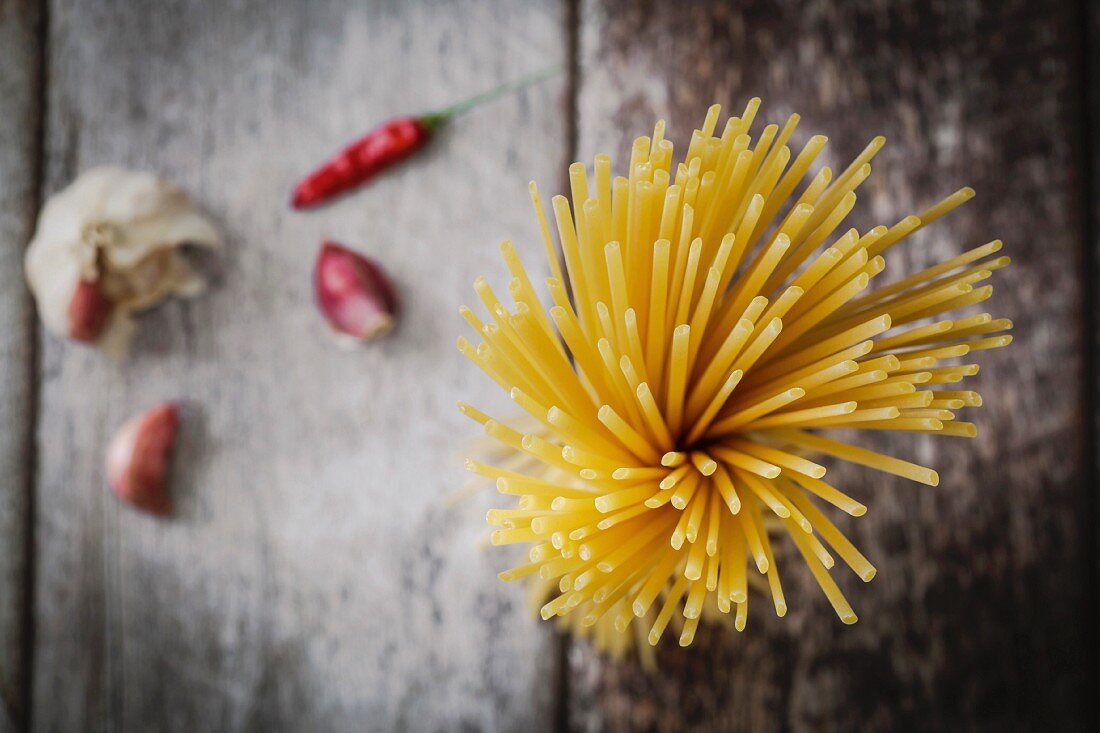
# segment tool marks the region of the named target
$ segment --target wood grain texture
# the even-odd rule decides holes
[[[1094,569],[1082,442],[1084,434],[1081,258],[1084,214],[1076,204],[1082,169],[1075,147],[1078,135],[1075,9],[1069,4],[949,2],[669,3],[589,0],[581,13],[580,157],[611,149],[621,162],[631,139],[665,116],[680,150],[714,100],[739,110],[750,96],[762,96],[765,122],[778,122],[796,110],[803,119],[796,145],[817,131],[831,136],[826,163],[846,162],[879,132],[890,140],[862,194],[852,225],[892,223],[968,183],[979,197],[947,220],[919,233],[889,265],[895,273],[909,272],[999,236],[1015,263],[999,280],[989,308],[1016,321],[1014,345],[982,356],[977,386],[987,405],[977,412],[979,439],[881,438],[867,444],[939,468],[942,482],[934,489],[838,465],[829,475],[871,508],[864,518],[839,522],[880,570],[868,586],[840,568],[834,574],[861,617],[856,627],[843,628],[797,558],[780,559],[791,612],[780,620],[757,605],[744,635],[712,629],[699,635],[692,650],[662,647],[658,675],[603,661],[583,644],[572,649],[571,719],[579,730],[949,730],[1082,729],[1086,706],[1083,612]]]
[[[488,497],[448,507],[442,497],[466,480],[457,454],[470,430],[453,405],[457,396],[492,404],[495,386],[477,377],[452,344],[463,325],[455,310],[480,272],[503,272],[494,245],[508,235],[538,243],[525,188],[529,176],[554,182],[563,153],[562,80],[555,80],[465,116],[428,152],[381,183],[320,212],[293,214],[286,204],[294,181],[345,142],[391,115],[435,108],[563,58],[561,8],[543,3],[265,2],[57,2],[51,7],[47,188],[55,191],[89,166],[108,163],[157,171],[181,183],[225,230],[230,244],[222,260],[205,263],[215,282],[207,297],[164,305],[142,318],[132,360],[118,365],[85,348],[47,338],[43,353],[37,530],[35,728],[42,730],[545,730],[551,721],[550,642],[517,592],[494,577],[512,558],[477,548]],[[310,267],[324,235],[364,249],[391,271],[401,293],[399,329],[385,340],[349,353],[334,347],[311,303]],[[184,422],[173,470],[174,516],[165,522],[118,504],[102,484],[101,454],[112,430],[131,414],[170,397],[184,401]]]
[[[1086,408],[1091,411],[1090,429],[1085,447],[1091,466],[1091,479],[1087,490],[1092,499],[1091,514],[1096,526],[1100,527],[1100,400],[1100,289],[1095,285],[1100,277],[1100,135],[1096,135],[1100,118],[1100,3],[1084,3],[1082,24],[1078,49],[1082,58],[1080,72],[1083,127],[1081,138],[1084,156],[1090,166],[1091,175],[1084,178],[1085,183],[1080,192],[1080,205],[1087,214],[1087,253],[1082,263],[1081,274],[1085,283],[1086,313],[1084,338],[1088,339],[1085,357]],[[1100,536],[1095,530],[1091,537],[1093,558],[1097,561],[1093,569],[1090,602],[1085,618],[1095,618],[1100,611]],[[1091,676],[1100,676],[1100,633],[1094,625],[1086,625],[1089,635],[1087,653],[1091,661]],[[1092,726],[1100,725],[1100,702],[1092,708]]]
[[[15,730],[26,723],[28,684],[26,673],[31,638],[27,615],[29,544],[32,478],[29,470],[35,395],[33,385],[35,323],[32,305],[22,277],[22,254],[31,234],[37,190],[37,152],[41,99],[39,73],[39,32],[40,8],[35,1],[0,2],[0,383],[0,521],[0,733]]]

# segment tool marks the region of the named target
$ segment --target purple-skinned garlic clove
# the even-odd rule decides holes
[[[107,324],[111,314],[111,304],[103,295],[97,282],[82,279],[77,282],[73,295],[69,302],[67,313],[69,324],[69,337],[75,340],[93,344],[100,336]]]
[[[179,411],[176,403],[168,402],[133,417],[118,430],[107,449],[105,471],[109,486],[119,499],[147,512],[166,516],[170,510],[167,476],[168,466],[179,425]]]
[[[314,269],[314,291],[317,304],[323,316],[334,331],[341,335],[360,341],[368,341],[389,332],[395,324],[396,300],[393,287],[388,277],[378,264],[363,255],[331,241],[325,241],[321,247]]]

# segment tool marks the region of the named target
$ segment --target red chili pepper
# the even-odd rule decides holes
[[[535,83],[557,72],[559,67],[555,66],[509,84],[506,84],[438,112],[396,118],[374,129],[345,148],[298,184],[293,193],[292,207],[302,209],[317,206],[368,182],[381,173],[413,155],[427,144],[441,125],[468,110],[503,94]]]
[[[316,206],[367,182],[383,171],[412,155],[426,145],[431,137],[434,128],[417,117],[403,117],[392,120],[373,130],[347,147],[313,173],[299,183],[293,194],[292,205],[298,209]]]

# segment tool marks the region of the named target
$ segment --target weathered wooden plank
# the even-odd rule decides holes
[[[898,268],[909,271],[999,236],[1014,259],[989,305],[1016,322],[1014,346],[985,356],[978,387],[985,397],[977,441],[892,439],[874,443],[941,469],[941,485],[933,490],[858,470],[830,469],[830,476],[870,506],[868,516],[840,524],[880,569],[869,586],[840,571],[834,573],[861,616],[855,628],[842,627],[797,560],[782,564],[791,612],[782,620],[757,611],[743,636],[712,629],[689,650],[661,649],[662,674],[649,676],[628,665],[604,663],[584,645],[573,648],[571,716],[576,728],[591,730],[824,730],[1081,728],[1085,713],[1083,609],[1094,566],[1083,466],[1082,291],[1077,269],[1084,239],[1074,191],[1082,172],[1074,146],[1079,132],[1071,52],[1077,32],[1072,5],[961,2],[926,4],[863,0],[851,3],[636,3],[592,0],[583,6],[579,152],[583,157],[608,148],[623,156],[632,137],[647,133],[656,117],[666,117],[680,146],[714,100],[736,108],[760,94],[767,123],[800,111],[805,135],[823,131],[831,137],[829,165],[848,159],[880,131],[890,140],[852,224],[891,223],[965,184],[973,185],[979,197],[947,221],[920,233]]]
[[[0,495],[0,733],[15,730],[26,723],[28,686],[27,672],[30,632],[28,616],[30,545],[32,419],[34,412],[33,368],[35,337],[33,308],[22,278],[22,256],[32,228],[38,175],[38,135],[41,105],[39,29],[40,13],[39,3],[28,0],[0,3],[0,382],[0,476],[4,477]]]
[[[560,78],[471,114],[443,133],[434,149],[370,189],[320,212],[293,215],[286,204],[294,180],[348,139],[392,114],[442,105],[562,57],[561,8],[542,3],[265,2],[82,3],[57,0],[51,11],[47,185],[54,191],[90,165],[109,163],[159,171],[183,184],[226,231],[230,243],[210,294],[190,303],[169,303],[144,317],[131,361],[117,365],[84,348],[46,339],[43,356],[37,527],[41,557],[36,593],[35,727],[40,729],[227,730],[547,729],[550,720],[549,641],[518,593],[494,578],[507,560],[477,548],[488,498],[450,508],[441,498],[466,479],[457,455],[469,430],[453,406],[457,394],[490,403],[496,386],[476,378],[452,343],[462,324],[455,311],[477,273],[501,271],[494,244],[507,234],[538,241],[525,193],[528,176],[555,181],[564,141]],[[361,246],[389,267],[401,291],[403,313],[397,333],[358,352],[333,348],[311,303],[310,272],[321,238],[327,235]],[[116,503],[103,486],[99,463],[108,435],[127,415],[166,398],[182,398],[186,413],[174,469],[175,517],[153,520]]]
[[[1091,416],[1085,446],[1087,467],[1092,472],[1086,488],[1092,501],[1091,514],[1094,521],[1100,523],[1100,502],[1097,497],[1100,486],[1100,290],[1095,285],[1100,275],[1100,126],[1100,95],[1096,86],[1100,77],[1100,3],[1086,3],[1082,5],[1083,14],[1081,32],[1076,49],[1080,56],[1079,82],[1082,93],[1079,98],[1084,126],[1081,139],[1083,157],[1091,167],[1083,177],[1078,199],[1086,226],[1087,241],[1080,274],[1083,282],[1086,302],[1085,336],[1087,340],[1084,357],[1086,385],[1084,410]],[[1084,618],[1095,618],[1100,606],[1100,539],[1095,531],[1091,535],[1091,554],[1094,561],[1090,578],[1088,603]],[[1100,675],[1100,632],[1092,625],[1086,625],[1086,641],[1090,663],[1088,670],[1093,678]],[[1089,711],[1092,728],[1100,724],[1100,701],[1093,700]]]

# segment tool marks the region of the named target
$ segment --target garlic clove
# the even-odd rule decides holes
[[[395,324],[396,299],[391,282],[379,265],[361,254],[330,241],[326,241],[319,252],[314,271],[314,288],[316,301],[321,312],[331,327],[338,333],[362,341],[379,337],[392,329]]]
[[[69,302],[67,313],[69,324],[69,336],[75,340],[85,342],[93,342],[99,337],[107,323],[111,312],[111,305],[103,295],[96,281],[82,280],[78,281],[72,297]]]
[[[26,277],[45,327],[58,335],[93,343],[102,350],[123,354],[132,329],[132,315],[171,296],[190,297],[202,291],[202,283],[180,252],[185,245],[219,248],[222,242],[220,234],[195,208],[181,188],[150,173],[104,167],[88,170],[46,202],[39,216],[35,233],[25,256]],[[101,321],[88,315],[103,310],[108,314]],[[104,302],[93,308],[95,294]]]
[[[166,478],[169,460],[179,425],[179,412],[176,403],[168,402],[132,418],[121,427],[112,439],[106,452],[105,472],[109,486],[119,499],[145,511],[160,515],[168,515],[170,507]]]

